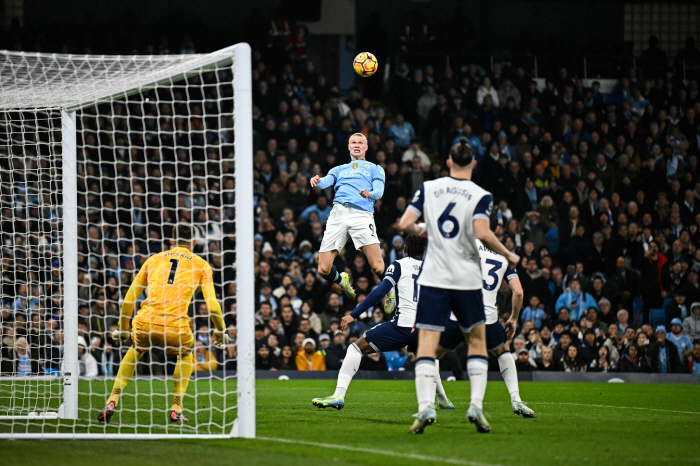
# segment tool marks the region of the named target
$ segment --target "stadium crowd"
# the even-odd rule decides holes
[[[402,62],[394,72],[386,98],[379,102],[364,98],[359,87],[345,95],[307,60],[294,40],[274,40],[271,47],[286,47],[288,61],[270,66],[267,56],[280,56],[265,49],[253,53],[255,202],[256,308],[239,312],[255,312],[256,367],[260,370],[338,370],[348,346],[372,326],[391,318],[379,306],[343,333],[338,321],[357,305],[316,273],[318,251],[332,204],[334,190],[311,189],[309,179],[349,160],[346,141],[356,131],[368,138],[367,159],[386,168],[385,196],[375,204],[375,218],[386,265],[403,256],[403,239],[395,224],[422,182],[447,175],[446,158],[450,146],[465,136],[477,156],[476,182],[494,194],[503,244],[523,258],[518,270],[525,297],[520,326],[512,345],[519,370],[700,373],[700,98],[697,79],[683,81],[650,54],[639,69],[627,69],[614,92],[601,94],[599,82],[589,86],[563,68],[540,89],[526,70],[495,63],[491,71],[472,64],[459,69],[410,68]],[[190,117],[173,102],[113,104],[111,114],[84,113],[79,145],[80,358],[83,376],[115,375],[125,348],[111,338],[123,295],[146,257],[167,247],[169,224],[188,220],[197,228],[198,252],[211,263],[232,342],[224,351],[211,346],[211,327],[203,301],[194,300],[192,326],[196,334],[197,370],[236,370],[236,314],[233,154],[230,109],[205,103],[220,76],[210,73],[190,79]],[[60,370],[62,317],[57,212],[35,207],[40,202],[29,156],[2,167],[2,335],[0,371],[22,375]],[[350,274],[360,303],[379,280],[350,242],[334,264]],[[412,369],[413,356],[402,351],[364,356],[360,370]],[[157,374],[169,369],[166,356],[155,350],[139,370]],[[511,313],[511,292],[506,282],[498,293],[499,316],[504,323]],[[466,354],[458,349],[443,366],[461,374]],[[108,122],[113,131],[98,130],[98,122]],[[170,139],[155,151],[157,136]]]

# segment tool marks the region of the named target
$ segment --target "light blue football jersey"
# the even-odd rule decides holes
[[[385,181],[385,173],[383,168],[365,160],[358,160],[332,168],[317,186],[323,189],[333,185],[335,190],[334,204],[349,204],[357,208],[373,213],[374,209],[375,200],[364,198],[360,195],[360,191],[365,189],[371,192],[374,190],[374,182],[376,181],[381,183],[379,191],[383,194],[383,189]]]

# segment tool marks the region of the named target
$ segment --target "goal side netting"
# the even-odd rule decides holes
[[[255,436],[252,110],[250,47],[245,43],[207,54],[148,56],[102,56],[46,54],[0,51],[0,252],[2,313],[0,317],[0,438],[207,438]],[[113,339],[126,293],[146,259],[169,248],[173,226],[190,224],[197,244],[192,252],[210,263],[216,295],[222,309],[230,342],[223,350],[213,344],[214,327],[199,289],[182,311],[189,319],[178,319],[182,336],[166,347],[155,338],[143,353],[109,423],[97,421],[132,342]],[[175,380],[180,372],[176,352],[192,348],[195,368],[181,402],[187,423],[169,422]],[[134,317],[149,296],[147,288],[135,304]]]

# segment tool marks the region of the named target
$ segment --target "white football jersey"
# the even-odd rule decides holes
[[[402,327],[413,327],[415,321],[419,291],[419,287],[416,282],[421,270],[422,261],[411,257],[406,257],[392,263],[387,269],[385,274],[384,279],[389,281],[394,285],[396,298],[396,309],[395,314],[398,318],[397,326]]]
[[[477,239],[476,241],[480,255],[483,280],[483,300],[486,317],[486,324],[492,324],[498,321],[498,310],[496,305],[497,295],[502,283],[504,276],[509,281],[514,278],[518,278],[517,272],[509,267],[507,260],[502,256],[488,249]]]
[[[419,216],[423,215],[427,228],[428,243],[421,274],[418,280],[419,285],[454,290],[476,290],[482,288],[481,266],[473,224],[474,219],[482,218],[488,221],[492,208],[492,195],[471,181],[449,177],[425,182],[416,193],[408,209]]]

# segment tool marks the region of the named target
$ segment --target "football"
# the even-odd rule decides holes
[[[378,68],[378,63],[376,57],[372,53],[366,52],[362,52],[356,56],[353,62],[353,68],[357,74],[363,77],[368,77],[374,75]]]

